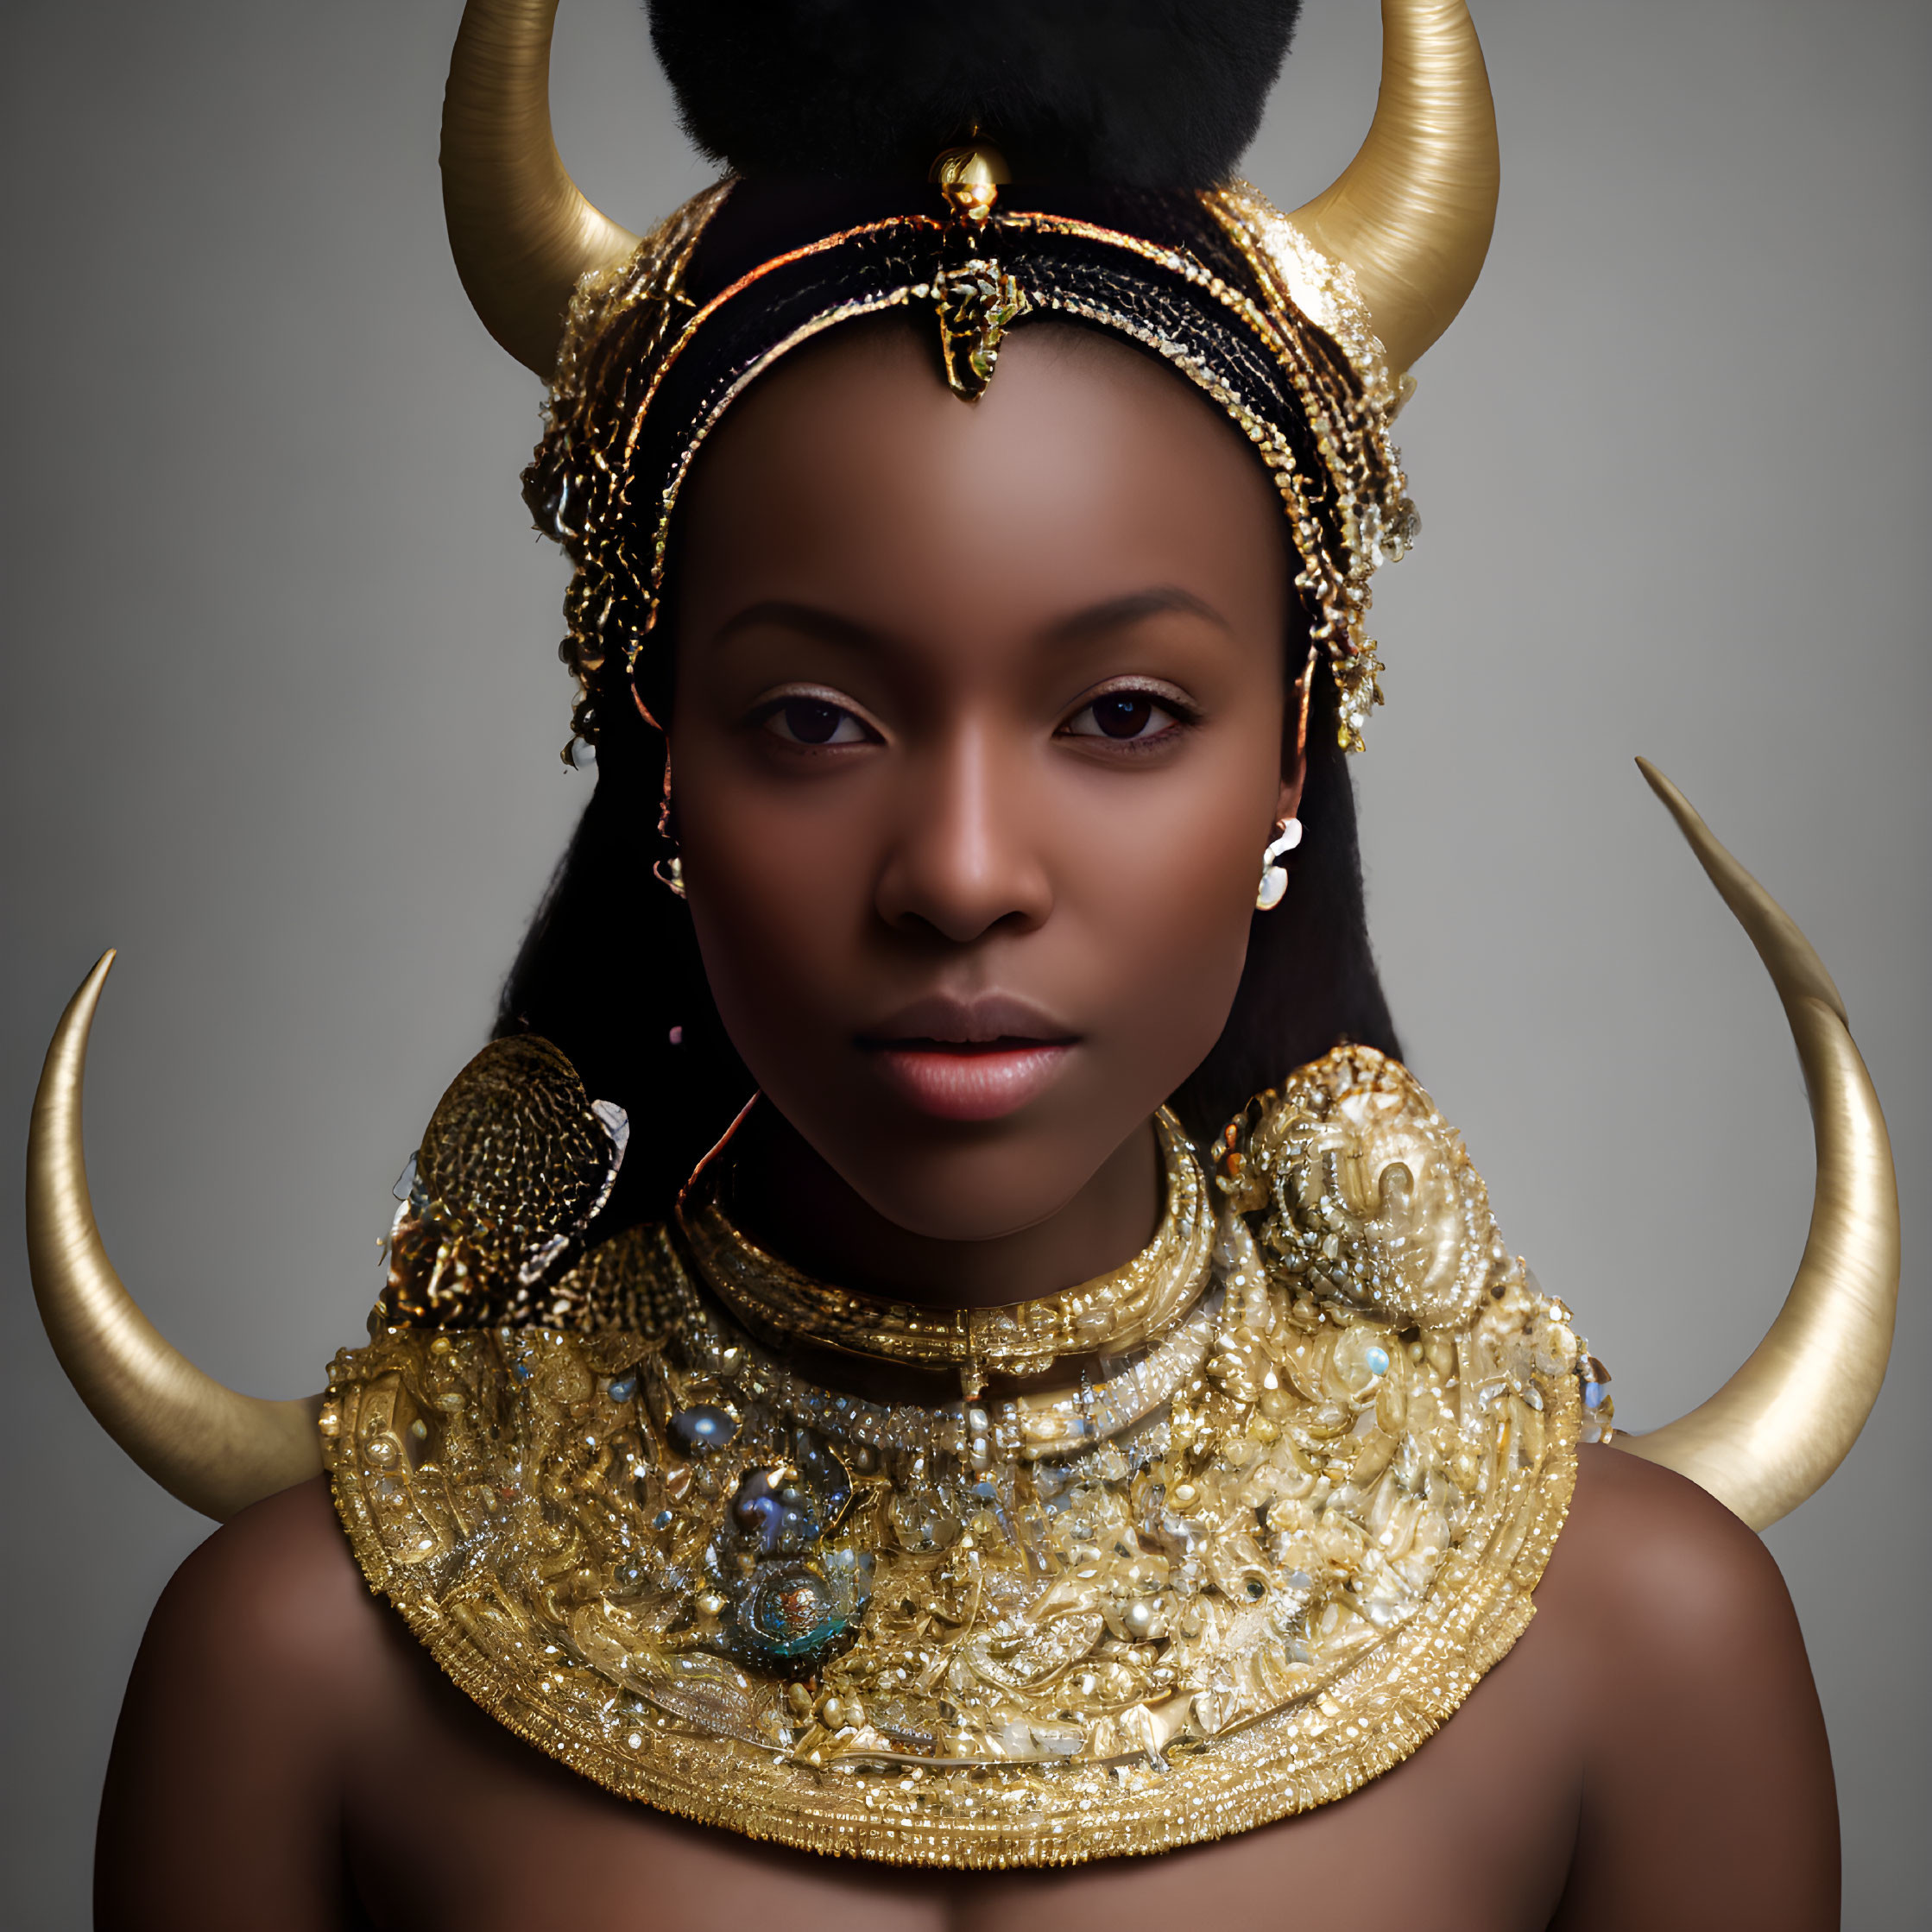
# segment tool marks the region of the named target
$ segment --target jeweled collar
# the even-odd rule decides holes
[[[1257,1102],[1222,1140],[1209,1286],[1167,1336],[1102,1381],[1014,1403],[880,1404],[806,1378],[717,1304],[671,1230],[640,1228],[591,1250],[541,1291],[552,1317],[453,1330],[381,1320],[369,1346],[337,1358],[321,1425],[338,1508],[363,1569],[456,1683],[515,1733],[613,1790],[703,1822],[818,1851],[934,1866],[1055,1865],[1209,1840],[1335,1799],[1408,1756],[1515,1640],[1569,1501],[1578,1438],[1602,1433],[1601,1369],[1500,1241],[1462,1145],[1402,1068],[1365,1049],[1341,1050]],[[452,1266],[451,1241],[403,1241],[395,1306],[414,1304],[412,1269]]]
[[[1165,1204],[1157,1233],[1142,1250],[1118,1269],[1048,1297],[993,1308],[949,1310],[894,1302],[815,1280],[760,1246],[736,1224],[723,1200],[729,1168],[722,1159],[706,1163],[678,1204],[677,1222],[705,1284],[743,1325],[768,1342],[799,1339],[844,1354],[925,1367],[957,1367],[968,1398],[980,1394],[988,1373],[1039,1376],[1062,1357],[1127,1354],[1164,1339],[1182,1321],[1206,1287],[1214,1229],[1200,1161],[1178,1120],[1164,1107],[1155,1116],[1165,1177]]]

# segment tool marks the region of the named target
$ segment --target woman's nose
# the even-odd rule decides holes
[[[969,944],[1003,924],[1024,931],[1042,925],[1052,909],[1053,892],[1042,837],[1044,815],[1024,773],[999,759],[992,735],[966,730],[913,767],[897,807],[900,816],[875,892],[879,917],[893,928],[925,927],[956,944]]]

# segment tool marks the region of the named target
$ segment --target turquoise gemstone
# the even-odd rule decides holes
[[[800,1563],[769,1569],[757,1579],[737,1607],[739,1633],[751,1649],[767,1660],[794,1660],[812,1657],[843,1633],[858,1606],[850,1578],[840,1582]]]

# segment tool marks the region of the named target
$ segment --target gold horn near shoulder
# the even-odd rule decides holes
[[[1852,1448],[1880,1391],[1891,1344],[1900,1271],[1900,1234],[1896,1179],[1885,1121],[1871,1079],[1850,1034],[1837,988],[1801,930],[1717,840],[1671,781],[1643,759],[1637,761],[1760,956],[1782,1001],[1801,1062],[1814,1121],[1817,1175],[1809,1234],[1785,1304],[1752,1356],[1714,1396],[1687,1415],[1645,1435],[1622,1438],[1624,1447],[1692,1478],[1758,1530],[1775,1522],[1821,1487]]]
[[[1289,218],[1316,247],[1349,268],[1393,369],[1405,372],[1445,331],[1476,285],[1489,246],[1500,193],[1500,168],[1495,116],[1484,58],[1464,0],[1382,0],[1383,44],[1380,86],[1375,116],[1361,148],[1336,181]]]
[[[82,1144],[82,1095],[90,1026],[115,953],[108,951],[74,994],[54,1032],[34,1103],[27,1161],[26,1227],[32,1285],[48,1337],[73,1386],[106,1430],[142,1468],[180,1500],[218,1521],[321,1470],[317,1419],[321,1399],[270,1401],[237,1394],[204,1373],[164,1340],[135,1304],[107,1256],[92,1210]]]
[[[445,102],[440,156],[446,225],[458,275],[481,320],[501,345],[547,382],[552,376],[571,292],[584,273],[628,259],[640,238],[604,216],[581,193],[560,159],[552,137],[548,98],[550,48],[559,0],[467,0],[453,51]]]

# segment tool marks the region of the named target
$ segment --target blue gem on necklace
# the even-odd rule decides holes
[[[737,1433],[738,1423],[726,1410],[713,1405],[701,1404],[675,1411],[669,1419],[668,1430],[676,1444],[686,1454],[728,1447]]]

